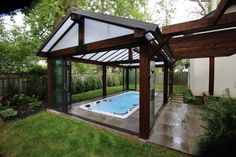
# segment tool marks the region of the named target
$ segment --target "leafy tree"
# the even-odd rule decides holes
[[[60,0],[56,1],[52,0],[37,0],[31,8],[27,8],[22,11],[24,15],[24,22],[23,26],[17,26],[15,23],[12,30],[5,30],[4,26],[2,21],[0,21],[0,29],[1,33],[0,44],[0,62],[1,60],[0,68],[1,72],[17,72],[26,71],[29,67],[33,65],[42,58],[35,56],[35,53],[51,33],[55,27],[61,20],[68,10],[72,5],[80,8],[96,12],[105,13],[110,15],[114,15],[140,20],[144,20],[148,18],[147,14],[146,9],[147,0],[85,0]],[[88,64],[87,68],[90,66]]]
[[[176,0],[158,0],[155,4],[155,8],[153,12],[153,17],[155,14],[156,18],[155,16],[156,21],[154,22],[156,22],[161,26],[169,25],[170,24],[172,19],[173,19],[173,16],[175,13],[176,8],[175,7]]]

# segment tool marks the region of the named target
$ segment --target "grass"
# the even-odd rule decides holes
[[[188,86],[186,85],[174,85],[173,88],[173,92],[177,94],[183,94],[187,89],[188,91]],[[155,86],[155,90],[158,92],[163,92],[163,84],[156,84]],[[134,89],[134,85],[130,85],[131,88]],[[139,90],[139,85],[137,85],[137,89]]]
[[[124,157],[181,157],[185,156],[184,154],[170,150],[165,148],[144,143],[121,136],[117,134],[102,130],[88,125],[84,123],[71,120],[49,112],[44,112],[29,117],[25,119],[12,122],[6,124],[0,128],[0,156],[16,157],[100,157],[117,157],[115,156]]]
[[[77,102],[91,99],[102,96],[102,89],[96,89],[98,90],[94,90],[77,94],[72,95],[72,102]],[[174,85],[173,90],[174,93],[178,94],[182,94],[189,88],[185,85]],[[116,86],[112,87],[108,87],[107,89],[107,93],[110,94],[119,92],[123,90],[123,86]],[[163,92],[163,85],[161,84],[157,84],[155,87],[156,91],[161,92]],[[131,84],[130,87],[131,89],[135,89],[133,84]],[[137,85],[137,89],[139,89],[139,85]]]
[[[72,95],[72,102],[77,102],[86,100],[102,96],[102,89],[96,89],[98,90],[94,90],[90,91],[77,94]],[[108,87],[107,89],[107,93],[110,94],[119,92],[123,90],[123,86],[116,86],[112,87]]]

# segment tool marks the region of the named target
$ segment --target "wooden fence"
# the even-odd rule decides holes
[[[47,93],[47,77],[46,75],[42,76],[41,75],[23,74],[0,74],[0,95],[5,96],[11,94],[20,93],[24,93],[28,95],[34,95],[38,96],[42,99],[44,99],[46,97]]]
[[[188,83],[188,72],[175,72],[174,75],[173,80],[174,78],[173,83],[176,85],[187,85]],[[162,73],[156,73],[156,79],[155,77],[156,81],[156,84],[163,84],[163,80],[164,74]]]

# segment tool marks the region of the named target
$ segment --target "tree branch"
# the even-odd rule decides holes
[[[202,10],[203,10],[205,16],[206,14],[207,16],[208,11],[207,13],[207,9],[206,9],[201,1],[202,0],[197,0],[198,3]]]

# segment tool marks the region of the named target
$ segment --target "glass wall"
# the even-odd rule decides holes
[[[67,112],[67,105],[71,102],[70,83],[71,79],[70,74],[70,62],[65,60],[66,59],[59,58],[61,59],[52,59],[51,71],[52,87],[52,106],[54,110],[60,111]]]
[[[150,128],[152,128],[152,125],[153,127],[155,120],[154,122],[155,118],[155,63],[156,62],[152,61],[150,63]]]
[[[129,70],[129,81],[128,79],[129,83],[129,90],[136,90],[136,69],[134,68],[130,69]]]

